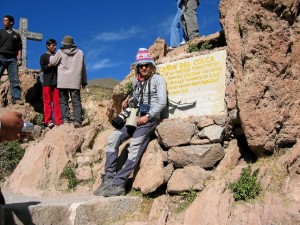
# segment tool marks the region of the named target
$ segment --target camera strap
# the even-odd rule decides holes
[[[145,80],[143,84],[140,84],[140,104],[143,104],[143,93],[145,89],[146,91],[146,86],[148,83],[148,105],[150,105],[151,99],[150,89],[151,87],[151,80],[152,76],[151,76],[146,80]]]

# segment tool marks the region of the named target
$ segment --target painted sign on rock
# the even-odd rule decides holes
[[[225,97],[225,82],[226,60],[226,49],[208,54],[171,62],[158,65],[158,71],[167,81],[169,112],[169,118],[178,118],[176,117],[184,118],[190,116],[219,115],[223,115],[226,111],[224,101]]]

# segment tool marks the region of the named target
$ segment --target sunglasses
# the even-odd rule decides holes
[[[144,67],[147,68],[151,65],[149,64],[142,64],[138,65],[138,68],[140,69]]]

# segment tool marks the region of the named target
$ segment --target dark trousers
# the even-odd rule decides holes
[[[69,98],[71,97],[72,104],[73,108],[73,118],[74,122],[82,123],[82,108],[81,101],[80,90],[76,89],[59,89],[60,97],[60,104],[62,116],[63,120],[70,120],[70,115]]]

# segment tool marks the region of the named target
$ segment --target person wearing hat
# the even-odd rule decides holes
[[[125,195],[125,187],[129,176],[136,166],[148,144],[153,133],[160,120],[160,114],[167,104],[167,93],[166,82],[163,77],[156,73],[156,64],[146,48],[140,48],[136,56],[135,67],[135,73],[136,75],[133,81],[133,88],[132,98],[136,99],[139,103],[139,117],[137,121],[137,127],[127,126],[123,126],[119,131],[118,129],[114,130],[107,140],[106,151],[105,174],[99,187],[94,191],[94,195],[107,197]],[[119,146],[131,136],[130,144],[128,148],[128,157],[123,168],[117,171],[116,168],[118,157]],[[128,106],[127,98],[123,101],[122,106],[124,109]]]
[[[63,121],[63,123],[69,123],[70,119],[70,110],[68,102],[69,100],[69,96],[71,96],[72,103],[73,107],[73,122],[75,128],[81,127],[82,121],[82,108],[80,90],[87,85],[87,77],[86,68],[85,64],[83,51],[78,48],[74,42],[73,38],[70,36],[64,36],[63,41],[60,43],[64,46],[58,50],[56,54],[50,57],[50,66],[54,66],[58,65],[57,74],[57,88],[59,89],[60,99],[60,105]]]

